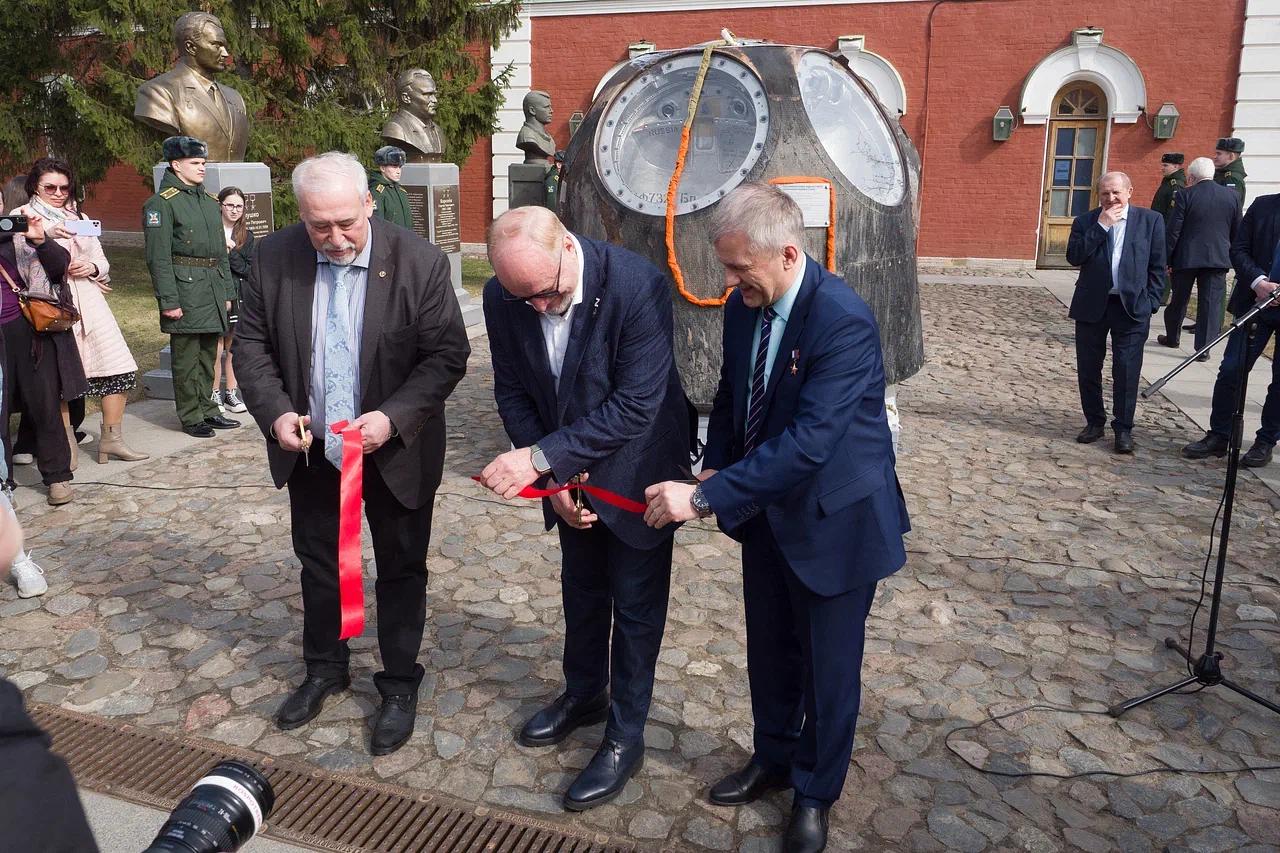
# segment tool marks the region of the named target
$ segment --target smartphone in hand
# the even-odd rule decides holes
[[[60,223],[65,231],[76,236],[93,237],[100,237],[102,233],[102,229],[100,220],[83,219],[67,219]]]

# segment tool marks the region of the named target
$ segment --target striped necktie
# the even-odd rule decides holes
[[[763,312],[759,342],[755,357],[745,430],[744,455],[755,448],[762,422],[764,398],[768,380],[766,368],[772,322],[777,314],[771,306],[766,306]]]
[[[355,365],[350,336],[350,298],[351,266],[329,264],[334,278],[326,316],[324,358],[324,416],[326,425],[355,418],[354,384]],[[325,428],[325,457],[336,467],[341,469],[342,457],[342,437]]]

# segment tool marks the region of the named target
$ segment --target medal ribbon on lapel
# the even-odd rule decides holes
[[[558,493],[575,490],[580,490],[611,505],[632,513],[643,514],[646,509],[646,505],[635,501],[608,490],[588,484],[569,483],[550,489],[544,489],[528,486],[521,490],[517,497],[532,499],[538,499],[550,497]],[[479,476],[472,476],[473,481],[480,482]]]
[[[340,475],[338,557],[339,600],[340,606],[340,641],[361,635],[364,627],[364,605],[361,552],[361,526],[363,459],[362,435],[360,429],[343,420],[331,425],[330,430],[342,438],[342,462]]]

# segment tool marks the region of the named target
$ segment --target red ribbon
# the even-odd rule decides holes
[[[364,605],[361,550],[361,528],[363,461],[362,433],[359,427],[350,426],[347,420],[330,425],[331,432],[342,437],[342,463],[340,475],[338,562],[340,617],[340,641],[358,636],[364,631]]]
[[[532,486],[527,486],[518,493],[518,497],[532,499],[546,498],[562,492],[580,489],[588,494],[616,507],[632,513],[643,514],[646,510],[646,504],[635,501],[608,490],[588,484],[569,483],[550,489],[543,489]],[[480,476],[472,476],[473,481],[481,482]]]

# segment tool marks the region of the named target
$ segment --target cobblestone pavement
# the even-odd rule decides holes
[[[467,477],[505,445],[493,409],[484,341],[451,404],[447,472],[433,525],[426,669],[417,733],[402,751],[374,760],[366,753],[376,648],[369,635],[353,644],[354,689],[303,730],[281,734],[269,722],[282,694],[301,677],[299,590],[283,495],[268,488],[201,491],[189,485],[265,483],[264,451],[250,428],[226,443],[134,467],[133,483],[184,489],[174,492],[83,486],[70,507],[23,514],[52,586],[46,597],[24,601],[0,591],[0,666],[36,700],[313,762],[324,767],[531,813],[662,849],[772,851],[790,805],[786,793],[735,811],[706,804],[706,787],[744,759],[751,739],[738,561],[733,543],[711,529],[686,527],[678,536],[669,623],[658,672],[646,767],[616,803],[573,817],[561,811],[558,796],[598,742],[600,727],[581,732],[558,748],[530,750],[513,743],[512,728],[560,688],[561,624],[556,539],[542,532],[535,506],[487,501]],[[869,625],[863,710],[845,794],[833,811],[831,850],[1280,850],[1280,772],[1047,779],[1005,778],[972,771],[946,749],[942,738],[954,728],[1037,702],[1094,709],[1177,679],[1184,669],[1161,640],[1187,634],[1224,465],[1181,461],[1176,449],[1197,431],[1162,397],[1141,403],[1133,458],[1114,456],[1107,441],[1081,447],[1070,326],[1057,302],[1040,289],[925,285],[928,367],[899,388],[906,430],[899,470],[914,522],[908,566],[883,586]],[[1221,688],[1159,700],[1123,718],[1035,711],[955,735],[956,749],[979,765],[1063,773],[1105,768],[1126,771],[1171,765],[1209,769],[1280,762],[1280,720]],[[1233,678],[1274,699],[1280,679],[1278,499],[1246,474],[1236,509],[1220,642]]]

